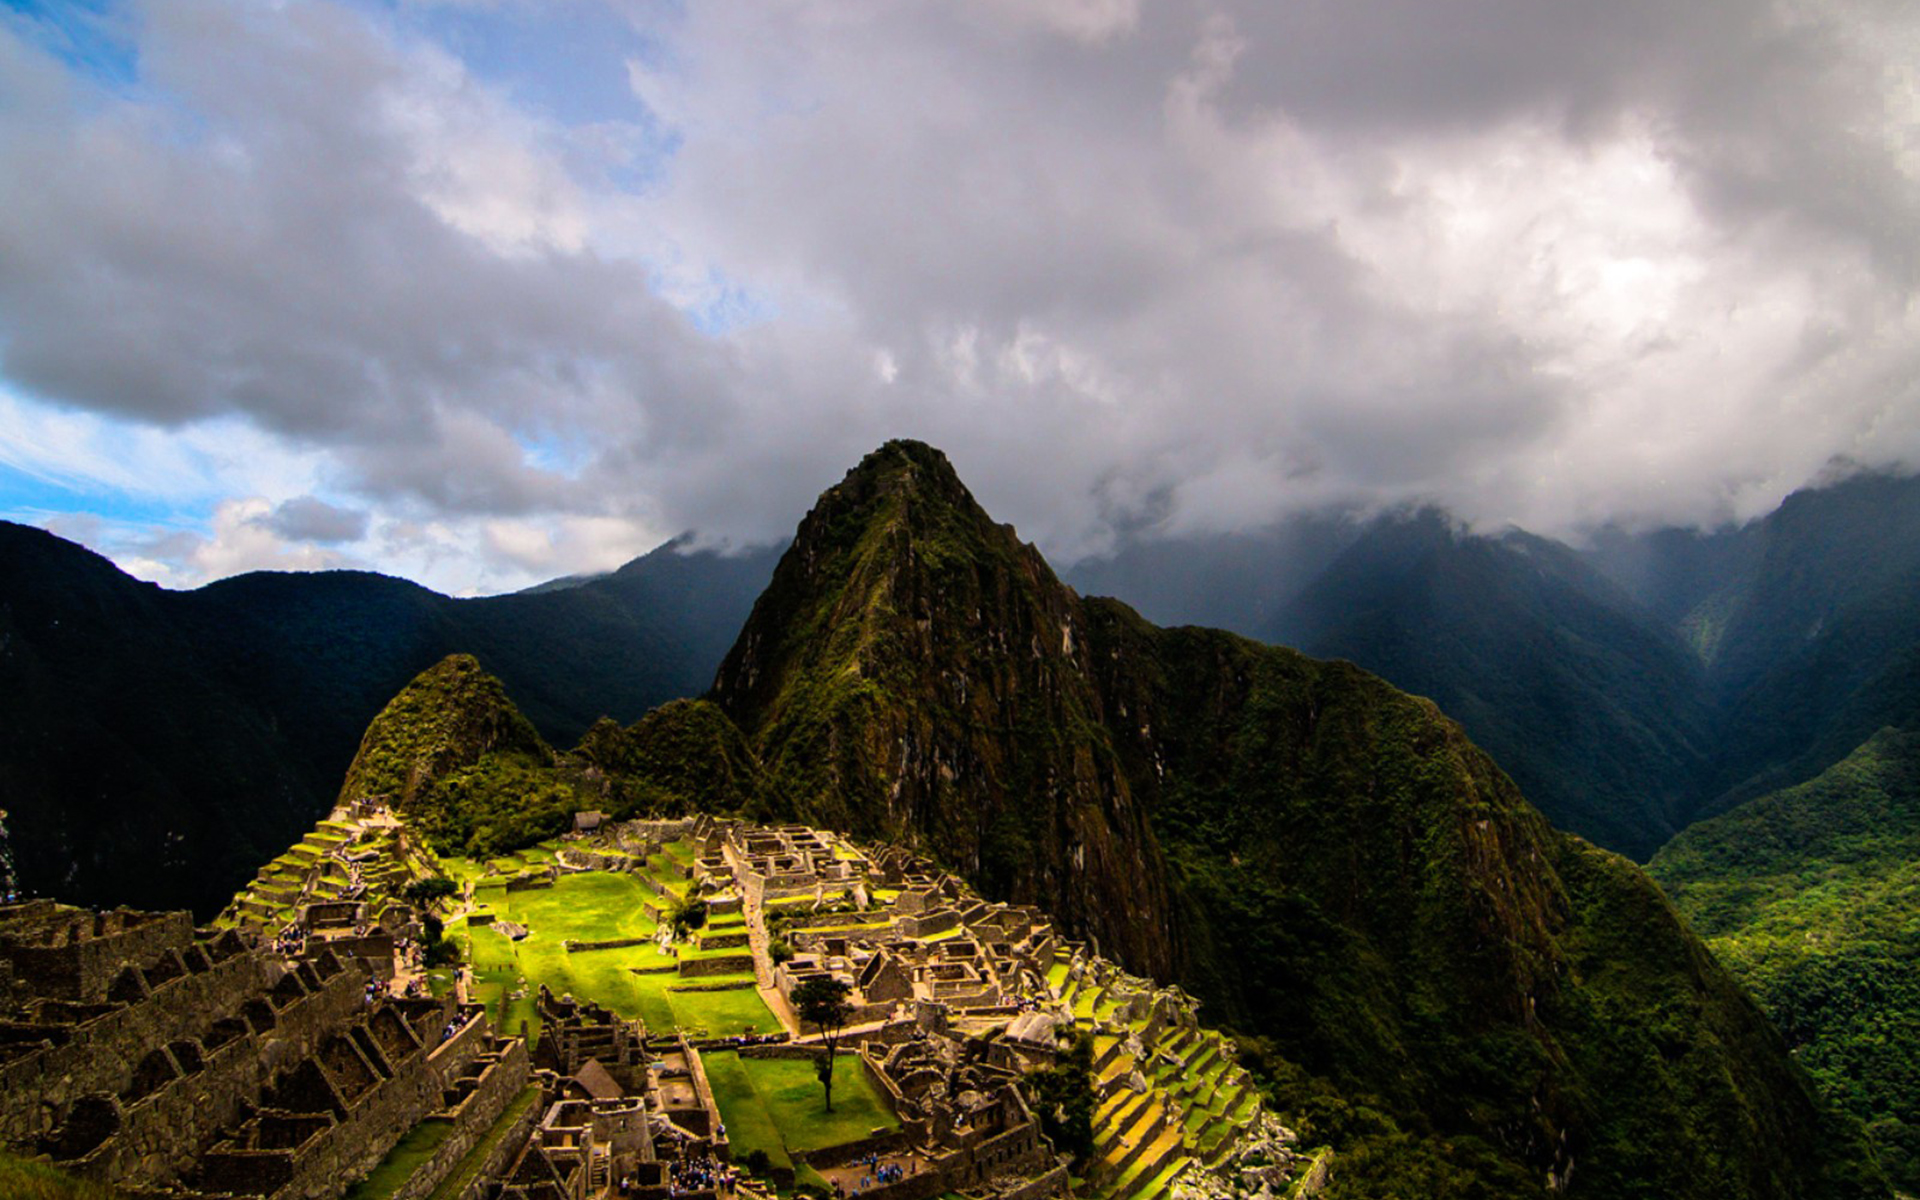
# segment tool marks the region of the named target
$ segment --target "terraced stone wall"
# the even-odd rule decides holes
[[[210,1020],[207,1012],[188,1013],[196,1023],[182,1027],[206,1030],[198,1036],[182,1036],[140,1058],[133,1066],[133,1085],[108,1099],[118,1108],[118,1130],[82,1156],[62,1165],[74,1173],[103,1181],[157,1183],[175,1181],[192,1170],[202,1147],[259,1100],[273,1068],[263,1051],[269,1035],[275,1046],[274,1063],[309,1055],[322,1038],[350,1016],[358,1003],[359,988],[350,971],[337,967],[324,979],[311,970],[290,977],[300,981],[300,991],[282,984],[275,1004],[264,1004],[258,992],[241,1001],[222,1019]]]
[[[87,1003],[101,1002],[124,964],[149,964],[170,948],[184,948],[193,941],[193,923],[187,912],[147,913],[124,910],[97,912],[67,908],[42,900],[0,908],[0,956],[9,962],[16,981],[33,995]]]
[[[530,1076],[530,1059],[525,1042],[515,1037],[472,1064],[480,1069],[469,1091],[450,1108],[425,1120],[449,1122],[454,1130],[401,1186],[395,1189],[388,1200],[418,1200],[431,1194],[491,1130],[510,1104],[526,1087]]]
[[[192,952],[177,956],[184,972],[149,987],[141,974],[136,998],[78,1009],[41,1005],[46,1047],[0,1065],[0,1143],[33,1143],[52,1132],[53,1123],[78,1099],[91,1094],[119,1095],[131,1086],[137,1065],[170,1042],[201,1035],[217,1018],[233,1015],[247,998],[261,994],[270,983],[265,960],[240,950],[215,959],[193,943],[190,925],[180,943]],[[15,1024],[12,1029],[30,1038],[36,1029]],[[180,932],[174,923],[167,924],[170,935]],[[75,1018],[70,1025],[59,1019],[67,1015]],[[173,942],[162,948],[179,951]]]

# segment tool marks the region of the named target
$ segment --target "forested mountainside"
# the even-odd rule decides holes
[[[459,601],[397,579],[357,572],[245,575],[184,593],[136,581],[96,554],[37,529],[0,522],[0,789],[25,887],[76,901],[216,911],[255,867],[327,808],[366,724],[410,677],[451,652],[472,652],[513,686],[531,720],[550,737],[571,742],[603,714],[630,720],[668,699],[701,693],[773,564],[771,553],[732,558],[663,548],[605,577],[541,594]]]
[[[1726,533],[1609,533],[1584,552],[1527,535],[1468,537],[1436,513],[1414,513],[1359,523],[1332,516],[1298,518],[1266,532],[1127,544],[1114,558],[1077,565],[1068,581],[1139,603],[1150,618],[1212,624],[1324,657],[1345,657],[1438,704],[1493,754],[1554,823],[1640,860],[1696,817],[1820,773],[1881,726],[1911,721],[1920,701],[1920,482],[1868,475],[1796,495],[1766,520]],[[180,594],[133,581],[100,557],[38,530],[0,523],[0,767],[29,888],[97,901],[212,908],[262,851],[280,843],[324,805],[366,722],[408,678],[447,653],[474,652],[510,683],[537,729],[563,745],[603,715],[629,722],[663,700],[700,694],[774,568],[773,549],[729,557],[665,547],[609,575],[561,580],[516,596],[456,601],[399,580],[361,573],[251,574]]]
[[[1756,799],[1689,829],[1658,853],[1648,868],[1711,948],[1774,1018],[1795,1051],[1834,1102],[1863,1121],[1890,1176],[1906,1191],[1920,1191],[1920,730],[1883,729],[1813,781]]]
[[[1011,529],[988,520],[936,450],[890,442],[825,494],[803,523],[705,699],[625,729],[598,726],[580,748],[560,755],[531,740],[470,662],[443,663],[370,728],[343,798],[385,794],[455,850],[488,843],[536,775],[544,821],[559,821],[572,805],[625,815],[674,804],[807,820],[912,843],[962,871],[992,898],[1040,902],[1105,951],[1199,995],[1212,1019],[1236,1028],[1289,1116],[1343,1151],[1338,1194],[1349,1196],[1537,1196],[1546,1184],[1569,1196],[1790,1197],[1885,1195],[1854,1127],[1821,1102],[1780,1037],[1637,867],[1551,828],[1500,769],[1436,708],[1347,663],[1327,663],[1214,630],[1158,629],[1115,601],[1081,601]],[[694,796],[684,780],[729,779]]]
[[[1880,728],[1920,714],[1920,479],[1865,474],[1794,494],[1772,515],[1720,532],[1608,530],[1580,549],[1520,532],[1473,536],[1431,510],[1388,515],[1362,522],[1294,521],[1262,535],[1127,542],[1112,559],[1076,565],[1067,581],[1126,599],[1160,622],[1212,624],[1319,656],[1347,658],[1438,704],[1496,757],[1554,823],[1642,861],[1688,823],[1756,795],[1812,778]]]

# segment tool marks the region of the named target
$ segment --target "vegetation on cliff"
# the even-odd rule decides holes
[[[768,779],[740,732],[716,706],[704,700],[664,704],[628,728],[606,718],[589,728],[578,747],[561,755],[550,748],[507,695],[503,685],[470,656],[453,655],[421,674],[396,696],[369,727],[339,795],[342,800],[385,799],[442,854],[482,858],[524,847],[567,830],[576,811],[599,810],[616,819],[696,811],[753,812],[771,808]]]
[[[1136,970],[1183,983],[1214,1020],[1246,1034],[1274,1103],[1341,1154],[1334,1195],[1448,1197],[1537,1195],[1548,1181],[1571,1197],[1640,1194],[1701,1200],[1884,1196],[1855,1132],[1818,1098],[1785,1043],[1635,866],[1557,832],[1522,797],[1510,779],[1431,703],[1400,692],[1351,664],[1318,661],[1212,630],[1154,628],[1122,604],[1082,600],[1056,580],[1038,553],[991,523],[937,452],[912,443],[889,443],[823,496],[798,532],[705,703],[624,730],[604,726],[574,753],[543,768],[529,745],[512,751],[528,769],[561,780],[638,781],[689,804],[791,816],[916,844],[973,880],[988,898],[1035,902]],[[441,787],[438,776],[425,795],[466,812],[471,798]]]
[[[1885,728],[1837,765],[1805,784],[1763,797],[1688,830],[1662,851],[1648,867],[1717,955],[1774,1018],[1804,1065],[1836,1104],[1863,1122],[1890,1177],[1907,1191],[1920,1191],[1920,733]]]
[[[1102,700],[1091,680],[1078,598],[1058,583],[1040,554],[982,511],[939,451],[913,442],[890,442],[822,496],[800,527],[717,677],[711,698],[734,719],[765,765],[786,816],[916,844],[960,870],[991,896],[1043,905],[1139,969],[1165,975],[1171,966],[1164,869],[1153,834],[1112,749]]]
[[[989,521],[935,450],[897,442],[872,455],[810,513],[720,674],[714,691],[803,817],[916,840],[997,897],[1039,896],[1069,924],[1137,968],[1182,981],[1218,1020],[1263,1038],[1280,1103],[1320,1096],[1319,1119],[1345,1148],[1341,1187],[1353,1195],[1386,1195],[1425,1179],[1425,1195],[1530,1194],[1550,1174],[1573,1195],[1784,1196],[1876,1194],[1857,1140],[1823,1108],[1775,1033],[1635,867],[1555,832],[1450,719],[1360,670],[1202,629],[1159,630],[1114,601],[1081,601],[1010,531]]]
[[[368,729],[342,788],[341,799],[380,799],[392,804],[442,854],[487,855],[552,836],[566,828],[579,801],[574,788],[554,772],[555,754],[507,696],[503,686],[470,655],[452,655],[417,677],[385,707]]]

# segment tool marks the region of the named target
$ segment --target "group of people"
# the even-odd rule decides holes
[[[731,1167],[726,1167],[710,1154],[703,1153],[671,1161],[668,1168],[669,1196],[706,1191],[731,1190],[734,1172]]]
[[[297,957],[305,951],[307,938],[305,932],[299,926],[290,924],[279,932],[273,940],[273,952],[286,957]]]
[[[910,1160],[905,1166],[899,1163],[883,1161],[877,1152],[868,1155],[856,1164],[865,1168],[865,1172],[851,1194],[857,1196],[876,1187],[884,1187],[902,1180],[915,1171]]]

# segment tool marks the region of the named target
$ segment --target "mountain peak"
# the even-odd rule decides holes
[[[507,695],[503,685],[470,654],[451,654],[415,677],[370,724],[340,792],[341,801],[385,797],[404,811],[417,806],[439,780],[472,766],[490,754],[514,754],[542,763],[552,759],[552,751]]]
[[[949,534],[966,538],[1001,529],[978,504],[943,452],[922,442],[896,439],[871,452],[838,483],[822,494],[796,533],[796,544],[816,551],[851,546],[875,532],[936,537],[943,526]]]
[[[922,443],[896,440],[874,452],[822,497],[808,514],[717,677],[711,698],[738,724],[775,780],[790,816],[916,844],[978,881],[987,894],[1024,903],[1049,899],[1070,927],[1093,934],[1143,969],[1165,973],[1172,959],[1167,931],[1137,916],[1164,908],[1164,879],[1149,831],[1100,729],[1106,718],[1091,678],[1082,605],[1037,552],[980,508],[942,453]],[[1066,863],[1099,860],[1117,864],[1108,872],[1077,871]]]
[[[964,486],[944,452],[927,443],[912,439],[891,439],[863,458],[847,475],[848,481],[859,477],[877,479],[904,479],[910,481],[930,480],[941,486],[964,491]]]

